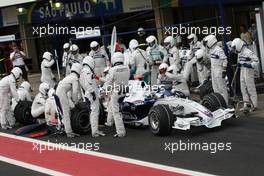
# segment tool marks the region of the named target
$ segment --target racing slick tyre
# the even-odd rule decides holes
[[[154,106],[151,108],[149,113],[148,116],[150,127],[151,130],[154,135],[161,136],[165,136],[170,134],[172,130],[173,120],[173,115],[168,105],[159,104],[159,105]]]
[[[18,122],[23,125],[28,125],[32,124],[36,122],[36,119],[33,118],[31,114],[31,110],[32,102],[30,101],[19,101],[14,110],[14,116],[17,122]]]
[[[200,103],[211,111],[213,112],[214,111],[220,108],[227,108],[227,105],[223,97],[218,93],[211,93],[207,95],[202,99],[202,102]]]
[[[72,108],[71,115],[71,125],[74,132],[78,134],[87,134],[90,130],[91,129],[90,122],[90,114],[89,103],[85,102],[80,102],[82,103],[77,104],[73,110]]]
[[[200,86],[199,91],[200,89],[200,97],[201,99],[208,94],[213,92],[212,82],[210,81],[206,81]]]
[[[222,108],[227,108],[227,106],[226,102],[224,98],[221,94],[217,93],[211,93],[212,96],[216,96],[214,97],[216,98],[220,105],[219,107]]]

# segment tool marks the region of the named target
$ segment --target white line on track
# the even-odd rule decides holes
[[[83,154],[95,156],[123,162],[136,165],[143,166],[156,169],[172,172],[180,174],[183,174],[197,176],[214,176],[211,174],[209,174],[201,172],[185,169],[158,164],[144,161],[128,158],[114,155],[103,153],[85,150],[77,149],[69,147],[62,146],[64,149],[70,151]],[[50,145],[55,145],[59,146],[59,144],[44,141],[28,138],[0,132],[0,136],[1,136],[18,140],[20,140],[33,143],[37,143],[41,145],[52,146]]]
[[[31,170],[35,171],[49,175],[56,176],[71,176],[67,174],[66,174],[56,171],[45,168],[31,164],[26,163],[21,161],[16,160],[1,156],[0,157],[0,161],[1,161],[11,164],[21,167]],[[17,173],[18,175],[20,174],[18,173]]]

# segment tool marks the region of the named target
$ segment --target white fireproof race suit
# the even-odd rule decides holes
[[[98,131],[99,125],[99,96],[98,98],[99,93],[94,74],[90,67],[86,65],[84,65],[80,75],[80,82],[81,86],[85,93],[85,98],[89,99],[91,112],[90,115],[90,119],[92,135],[93,136],[99,133],[99,129]]]
[[[228,104],[228,98],[227,85],[223,73],[226,72],[227,64],[227,58],[224,52],[224,50],[217,45],[215,45],[209,50],[211,63],[211,74],[213,89],[215,93],[217,93],[221,94],[224,98],[227,104]]]
[[[254,108],[257,108],[258,104],[257,95],[254,78],[254,69],[258,69],[257,68],[259,64],[259,60],[258,58],[252,51],[245,47],[244,46],[242,50],[238,55],[238,64],[239,64],[241,68],[240,73],[240,82],[241,90],[243,98],[243,101],[250,101],[251,99],[253,106],[254,104]]]
[[[191,50],[190,54],[188,58],[188,61],[185,66],[184,71],[184,75],[185,73],[184,77],[186,77],[188,79],[191,73],[192,82],[193,81],[195,81],[197,77],[197,73],[196,69],[194,69],[193,65],[196,64],[200,66],[196,66],[199,68],[201,67],[199,64],[194,56],[196,51],[200,49],[204,49],[205,51],[205,48],[201,42],[197,41],[194,45],[190,45],[190,50]],[[198,79],[200,80],[203,78],[199,78],[200,73],[199,75],[198,73]]]
[[[39,117],[43,114],[44,114],[45,110],[45,105],[47,97],[47,96],[42,94],[42,93],[39,92],[35,97],[33,101],[31,110],[31,114],[34,118],[38,118]]]
[[[150,62],[147,56],[147,52],[139,48],[137,48],[132,54],[132,58],[131,63],[132,67],[134,67],[136,72],[135,73],[136,76],[144,76],[144,81],[148,83],[149,81],[149,68]]]
[[[31,95],[30,94],[30,90],[25,89],[27,88],[20,87],[17,89],[17,93],[20,101],[32,101]],[[13,97],[12,102],[11,109],[13,112],[17,104],[17,102]]]
[[[108,66],[110,65],[109,60],[109,58],[105,50],[102,47],[100,48],[96,51],[92,50],[90,51],[89,56],[90,56],[94,59],[95,65],[95,67],[94,71],[96,75],[102,76],[103,74],[104,69]]]
[[[175,46],[171,47],[168,50],[168,55],[167,59],[165,58],[164,62],[168,64],[169,66],[174,65],[176,65],[177,69],[178,70],[179,70],[181,66],[180,65],[180,60],[179,51],[177,47]]]
[[[107,75],[107,80],[104,85],[104,89],[108,91],[112,91],[110,93],[110,98],[108,112],[109,119],[113,119],[110,117],[113,117],[116,128],[117,136],[122,137],[126,135],[126,131],[125,129],[122,115],[119,109],[119,104],[118,99],[124,96],[125,96],[125,90],[129,80],[130,72],[128,67],[124,65],[117,65],[115,66],[110,68],[109,73],[108,77]]]
[[[52,88],[54,87],[56,82],[54,80],[55,77],[51,69],[51,68],[55,62],[54,59],[51,59],[49,62],[47,59],[43,59],[42,63],[41,64],[41,82],[45,82],[46,83]]]
[[[59,97],[60,101],[62,107],[63,115],[62,121],[65,127],[65,130],[67,134],[72,132],[70,117],[70,111],[75,105],[73,104],[78,102],[78,93],[80,92],[79,81],[78,75],[75,73],[73,72],[67,76],[62,80],[60,81],[56,90],[56,95]],[[70,95],[71,93],[71,97]]]
[[[18,92],[17,94],[16,85],[16,80],[13,74],[10,74],[2,79],[1,81],[0,79],[0,120],[2,128],[3,128],[7,126],[13,126],[15,122],[15,120],[13,116],[11,115],[11,111],[10,107],[11,97],[17,102],[19,101]]]
[[[159,74],[159,66],[162,62],[166,62],[168,58],[168,54],[166,50],[163,46],[156,44],[152,47],[149,46],[146,50],[148,59],[150,62],[152,66],[151,71],[151,85],[153,85],[157,84],[157,78]]]

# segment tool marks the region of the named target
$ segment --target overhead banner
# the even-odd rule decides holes
[[[50,3],[48,2],[44,3],[40,3],[40,2],[35,4],[32,10],[32,17],[31,22],[33,23],[37,23],[48,22],[52,20],[61,20],[78,18],[83,17],[91,17],[93,16],[92,5],[90,1],[81,1],[65,0],[61,9],[57,10],[51,7]]]
[[[140,11],[147,10],[152,10],[152,0],[97,0],[95,4],[95,0],[65,0],[59,2],[63,2],[61,8],[57,9],[51,7],[50,1],[38,1],[34,3],[23,6],[27,11],[27,13],[19,15],[19,18],[22,23],[29,23],[38,24],[71,20],[75,20],[86,18],[104,16],[125,13]]]
[[[39,2],[31,6],[31,10],[29,12],[33,13],[32,14],[28,14],[29,18],[31,15],[31,19],[28,19],[28,22],[36,23],[40,23],[53,21],[60,20],[67,20],[83,18],[86,18],[103,15],[102,16],[114,14],[123,12],[122,11],[122,0],[107,0],[99,1],[95,3],[91,0],[63,0],[63,5],[61,9],[56,9],[52,8],[49,2],[43,3],[44,2]]]
[[[123,6],[123,11],[124,13],[133,12],[147,10],[151,10],[152,8],[152,4],[151,0],[122,0]]]

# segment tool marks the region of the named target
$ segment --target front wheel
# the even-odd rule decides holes
[[[200,97],[201,99],[205,97],[207,95],[213,92],[212,81],[206,81],[200,86],[199,91],[200,89]]]
[[[227,105],[223,97],[223,96],[218,93],[211,93],[207,95],[206,95],[202,100],[201,104],[211,111],[214,111],[220,108],[227,108]]]
[[[170,134],[172,129],[173,121],[173,115],[171,111],[167,105],[160,104],[160,105],[153,106],[150,110],[149,114],[148,115],[149,120],[150,128],[153,134],[159,136],[166,136]]]

